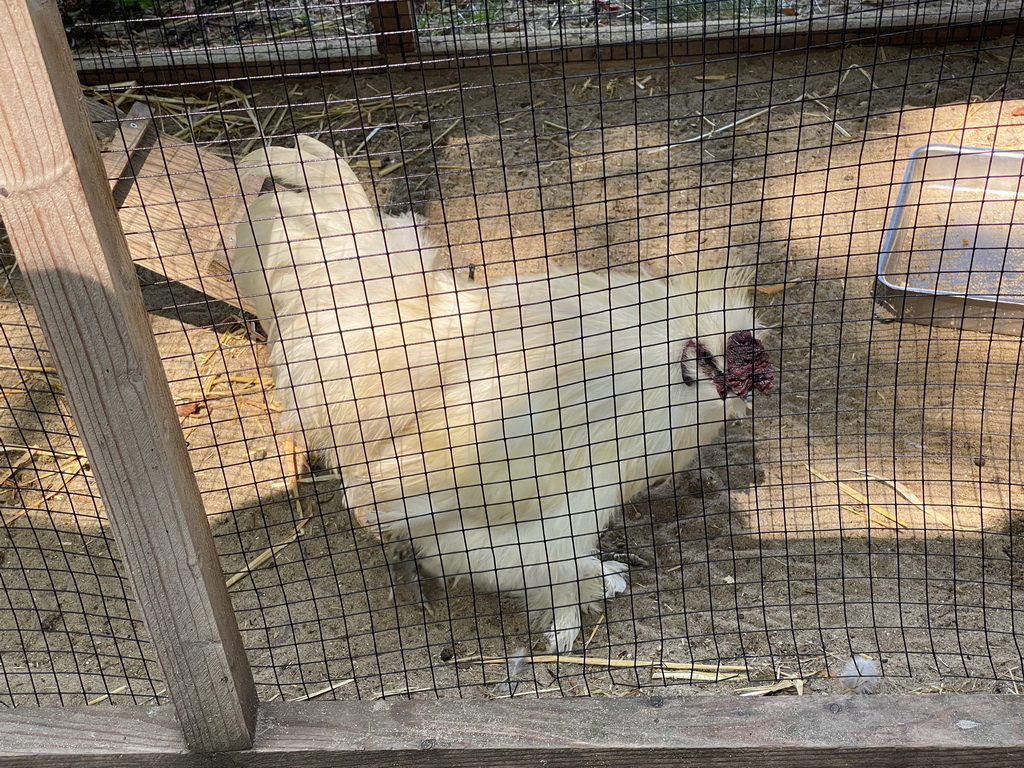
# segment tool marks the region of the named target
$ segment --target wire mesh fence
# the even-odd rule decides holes
[[[93,71],[85,93],[108,161],[142,120],[151,126],[125,158],[121,216],[261,700],[406,696],[417,698],[840,692],[880,674],[870,691],[1018,691],[1022,673],[1020,588],[1024,525],[1014,500],[1020,477],[1017,401],[1020,335],[962,328],[965,311],[986,319],[1019,301],[1020,185],[995,189],[989,172],[942,170],[928,200],[896,219],[900,183],[913,151],[926,145],[1020,148],[1024,135],[1020,46],[1014,37],[939,44],[820,46],[692,60],[621,60],[470,69],[351,63],[324,71],[312,57],[299,72],[174,83],[103,77],[102,62],[115,49],[221,48],[361,38],[377,52],[372,9],[361,5],[252,7],[236,5],[121,6],[114,20],[85,20],[86,5],[64,8]],[[487,385],[520,386],[482,369],[486,345],[525,329],[530,285],[557,294],[563,273],[593,275],[638,297],[692,277],[712,295],[715,267],[752,265],[739,284],[774,370],[774,389],[755,395],[749,413],[723,409],[717,392],[697,417],[599,397],[602,379],[652,397],[688,398],[690,375],[712,387],[715,373],[685,350],[688,337],[636,335],[650,366],[554,375],[557,355],[531,369],[527,482],[570,482],[569,448],[594,458],[599,421],[611,421],[622,446],[639,410],[644,438],[701,421],[710,435],[696,459],[636,455],[643,487],[612,506],[584,558],[601,557],[606,591],[569,642],[547,649],[545,629],[530,628],[530,604],[482,566],[452,571],[437,533],[413,535],[411,571],[394,530],[382,537],[373,524],[395,499],[360,484],[426,441],[428,372],[485,412]],[[15,258],[6,246],[2,312],[3,394],[2,692],[6,706],[164,701],[162,678],[121,572],[113,537]],[[789,8],[569,5],[534,6],[414,4],[419,41],[564,28],[574,12],[598,33],[612,26],[641,39],[648,23],[692,22],[691,13],[776,23]],[[393,273],[408,255],[437,250],[414,284],[372,275],[357,219],[353,187],[330,154],[286,179],[276,157],[277,182],[235,170],[244,156],[265,146],[293,147],[298,137],[314,138],[346,161],[385,224],[413,211],[424,227],[385,261]],[[875,296],[880,252],[891,221],[907,232],[891,275],[899,287],[943,290],[952,277],[998,275],[999,310],[962,307],[950,322],[894,322],[894,303]],[[383,373],[387,435],[374,444],[376,468],[338,470],[331,456],[368,444],[364,414],[316,438],[309,470],[302,459],[324,397],[340,409],[359,352]],[[268,240],[287,275],[306,257],[332,266],[276,293],[268,315],[265,291],[242,290],[236,246],[257,205],[261,219],[288,221]],[[428,347],[459,317],[458,340],[476,348],[430,364],[387,365],[416,348],[404,311],[431,318]],[[609,339],[591,329],[619,318],[607,303],[589,311],[578,308],[536,325],[580,324],[558,355],[585,348],[595,371]],[[350,296],[375,285],[405,293],[397,321],[370,300],[372,348],[347,350],[363,310]],[[584,437],[555,434],[543,419],[569,424],[575,383],[609,412],[590,414]],[[478,436],[446,460],[457,477],[478,476],[488,449]],[[792,16],[839,25],[854,11],[796,4]],[[505,480],[524,444],[504,425]],[[621,485],[617,471],[601,465],[586,489]],[[1003,21],[1021,9],[988,4],[974,21]],[[559,494],[509,490],[524,510]],[[281,376],[291,369],[314,377],[288,395]],[[458,502],[467,536],[501,522],[466,524],[472,504]],[[424,486],[434,499],[451,489],[438,471]],[[435,64],[455,64],[458,48],[434,48]],[[292,343],[304,333],[314,338],[305,354]],[[307,318],[327,317],[321,340]],[[703,306],[702,327],[722,314]],[[401,514],[422,523],[410,501]],[[504,491],[481,490],[497,506]]]
[[[124,580],[115,542],[105,523],[100,495],[91,478],[89,464],[67,405],[61,383],[51,361],[22,278],[4,238],[3,355],[3,467],[3,545],[0,556],[2,579],[2,672],[5,706],[74,704],[123,696],[136,703],[157,696],[159,672]]]

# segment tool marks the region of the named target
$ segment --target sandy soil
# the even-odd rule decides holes
[[[612,600],[585,630],[586,654],[596,659],[746,664],[735,679],[716,683],[656,679],[648,668],[523,662],[523,618],[515,601],[455,590],[422,611],[402,594],[392,603],[379,544],[351,526],[330,477],[302,484],[304,499],[289,503],[265,352],[225,304],[208,305],[196,294],[154,283],[143,288],[226,573],[233,574],[272,544],[302,535],[231,589],[262,698],[294,698],[334,687],[326,697],[634,694],[718,695],[759,680],[803,679],[806,692],[839,693],[836,675],[855,652],[874,658],[885,674],[879,691],[1019,691],[1021,676],[1021,521],[1009,522],[1021,476],[1018,383],[1020,338],[884,322],[872,301],[873,276],[894,190],[911,149],[931,141],[1021,147],[1024,89],[1011,41],[943,50],[854,47],[697,64],[608,62],[595,67],[451,71],[289,83],[289,99],[302,110],[387,92],[408,92],[417,105],[375,111],[380,130],[334,126],[337,148],[368,160],[382,206],[416,208],[433,222],[455,265],[483,279],[511,269],[539,269],[546,259],[587,268],[641,262],[659,272],[729,254],[758,263],[758,314],[769,327],[780,386],[757,403],[752,420],[731,425],[723,443],[704,450],[700,466],[630,502],[604,544],[636,555],[629,594]],[[16,705],[78,703],[108,694],[113,701],[148,702],[161,691],[160,673],[130,597],[94,486],[73,452],[80,450],[20,275],[9,260],[3,296],[0,434],[11,473],[0,467],[4,526],[0,530],[0,702]],[[260,111],[284,102],[283,92],[263,81],[254,103]],[[452,661],[477,654],[513,657],[511,666]],[[918,505],[864,471],[895,482],[924,503]],[[831,481],[870,495],[871,510]],[[400,157],[408,161],[398,172],[380,173]],[[456,125],[430,152],[431,139]]]

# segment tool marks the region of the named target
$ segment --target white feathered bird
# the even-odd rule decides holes
[[[304,437],[306,450],[341,472],[347,503],[356,518],[387,542],[403,543],[424,575],[447,579],[470,578],[477,589],[523,596],[532,626],[560,651],[570,649],[581,629],[581,611],[626,588],[625,564],[600,560],[597,539],[623,504],[655,478],[663,478],[690,465],[699,446],[715,440],[726,421],[746,413],[749,395],[770,390],[775,376],[758,333],[743,275],[725,268],[658,279],[642,272],[577,273],[560,270],[477,285],[434,265],[436,250],[413,216],[381,216],[344,160],[319,141],[299,136],[297,149],[274,147],[252,153],[239,164],[292,189],[259,197],[249,208],[251,226],[241,225],[232,268],[240,294],[251,298],[267,334],[275,381],[289,426]]]

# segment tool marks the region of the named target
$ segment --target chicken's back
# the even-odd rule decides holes
[[[437,278],[427,271],[436,254],[413,216],[380,216],[347,163],[320,142],[300,136],[295,149],[276,147],[258,150],[240,161],[244,172],[270,173],[275,182],[291,188],[258,197],[249,208],[249,221],[238,227],[238,247],[232,258],[232,269],[240,294],[250,298],[267,333],[274,375],[289,426],[305,436],[308,450],[322,453],[329,465],[363,465],[393,430],[409,420],[414,410],[413,393],[419,388],[437,386],[437,375],[429,369],[436,361],[427,296]],[[385,393],[395,393],[387,403]]]

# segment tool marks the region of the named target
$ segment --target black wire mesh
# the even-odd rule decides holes
[[[0,410],[0,478],[0,696],[3,706],[62,705],[124,701],[140,704],[159,700],[162,690],[154,655],[123,575],[119,555],[59,378],[48,353],[20,270],[5,235],[0,241],[2,269],[0,368],[3,404]]]
[[[121,213],[262,698],[417,696],[537,696],[725,693],[789,680],[817,693],[844,689],[834,678],[864,654],[884,676],[881,691],[1020,690],[1022,521],[1013,498],[1020,480],[1016,393],[1021,342],[1018,336],[898,322],[875,299],[878,258],[911,151],[928,144],[1021,147],[1021,53],[1013,37],[934,43],[962,21],[960,36],[1020,16],[1020,6],[986,4],[939,12],[918,4],[894,5],[888,22],[866,7],[573,3],[548,5],[421,2],[411,5],[122,6],[129,21],[83,21],[84,5],[64,9],[76,21],[79,65],[92,67],[86,97],[125,111],[138,102],[155,114]],[[325,466],[303,473],[274,386],[262,325],[221,294],[236,228],[257,190],[243,188],[233,167],[245,154],[266,144],[292,146],[297,135],[316,137],[348,159],[375,207],[390,215],[414,210],[442,251],[441,271],[478,286],[551,270],[646,269],[659,277],[727,262],[757,265],[751,295],[777,375],[775,392],[756,398],[751,419],[736,420],[687,470],[654,479],[601,538],[601,550],[630,563],[629,588],[587,617],[575,646],[557,657],[534,650],[521,600],[475,589],[472,581],[422,584],[426,608],[408,586],[396,585],[378,537],[351,521],[338,473]],[[125,689],[137,703],[160,692],[159,674],[132,615],[96,497],[80,472],[57,512],[28,495],[53,492],[9,449],[2,591],[14,614],[2,646],[6,704],[69,703]],[[494,53],[571,58],[600,43],[663,41],[695,22],[711,33],[732,23],[725,41],[742,51],[787,23],[820,22],[862,45],[832,46],[796,38],[777,52],[639,60],[617,49],[590,63],[458,68],[455,59],[485,65]],[[288,75],[253,67],[243,52],[234,64],[206,62],[214,76],[128,82],[119,63],[188,49],[219,54],[246,47],[292,60]],[[5,445],[75,447],[73,428],[57,394],[12,395],[6,390]],[[37,386],[53,389],[25,293],[7,287],[3,342],[22,372],[38,365]],[[416,21],[422,68],[338,60],[332,41],[358,41],[347,56],[414,55],[399,45],[405,11]],[[1002,269],[1007,298],[1013,300],[1020,244],[1011,240]],[[1018,191],[1003,199],[1010,236],[1020,238]],[[108,143],[121,129],[109,113],[96,123]],[[168,280],[189,269],[204,283]]]

